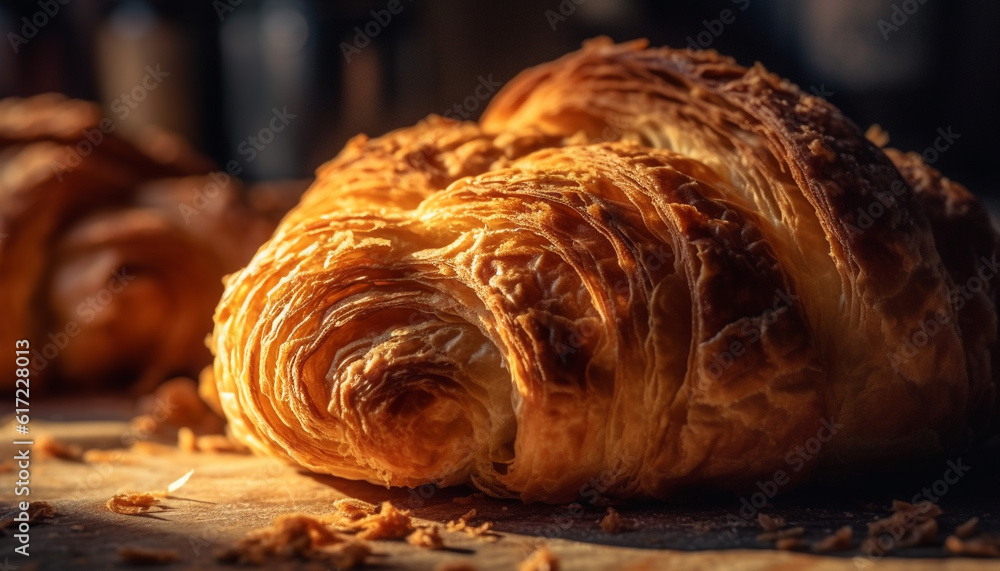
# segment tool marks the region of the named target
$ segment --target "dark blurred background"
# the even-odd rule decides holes
[[[890,133],[892,146],[924,153],[935,166],[984,197],[1000,199],[1000,190],[990,169],[997,160],[1000,125],[1000,3],[993,0],[513,0],[490,2],[451,0],[118,0],[0,0],[0,97],[54,91],[101,102],[118,128],[127,133],[153,122],[182,133],[221,164],[237,159],[244,168],[242,177],[252,180],[308,176],[358,131],[374,135],[412,123],[432,112],[475,119],[487,102],[481,98],[522,69],[574,50],[586,39],[603,33],[619,41],[645,36],[655,45],[712,47],[748,65],[757,61],[840,107],[863,128],[877,122]]]

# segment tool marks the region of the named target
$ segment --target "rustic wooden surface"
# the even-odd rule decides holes
[[[411,511],[419,521],[444,523],[475,507],[479,516],[472,523],[492,521],[503,538],[493,544],[459,533],[444,533],[446,551],[427,551],[399,541],[376,541],[373,568],[432,569],[444,562],[466,562],[478,569],[512,569],[542,543],[560,558],[562,569],[797,569],[830,570],[881,569],[997,569],[997,561],[945,558],[940,546],[914,548],[876,560],[858,558],[858,551],[829,556],[774,551],[754,539],[761,531],[755,522],[739,518],[739,499],[723,498],[684,505],[630,505],[617,507],[631,530],[613,535],[602,532],[598,524],[606,508],[585,502],[579,507],[530,505],[484,498],[465,506],[451,500],[472,493],[467,489],[387,489],[363,483],[304,473],[275,460],[235,454],[186,453],[165,445],[156,454],[124,453],[114,464],[32,459],[30,499],[50,501],[58,516],[31,526],[30,559],[13,553],[16,544],[10,529],[1,539],[0,569],[110,569],[132,569],[117,559],[117,548],[127,546],[176,549],[181,559],[164,569],[216,569],[212,553],[236,542],[250,529],[269,525],[276,516],[291,512],[326,514],[335,500],[350,496],[373,502],[388,500]],[[919,481],[933,482],[945,470],[944,464],[908,481],[865,482],[855,487],[866,491],[811,489],[780,496],[766,512],[807,528],[806,539],[815,540],[843,525],[853,525],[856,541],[870,520],[888,515],[888,502],[894,497],[909,499],[920,490]],[[995,452],[964,458],[973,468],[938,501],[944,510],[938,544],[954,527],[973,515],[982,517],[982,529],[1000,531],[1000,498]],[[135,435],[124,421],[85,420],[88,410],[98,411],[89,416],[127,415],[127,407],[117,404],[93,409],[79,406],[49,415],[62,422],[32,420],[31,437],[46,433],[86,448],[118,448]],[[108,512],[103,505],[115,492],[159,490],[193,468],[191,481],[147,515],[129,516]],[[10,514],[15,500],[12,474],[7,472],[0,495],[2,518]],[[11,438],[0,447],[5,458],[13,456]],[[0,434],[15,434],[9,420],[0,427]],[[298,569],[302,564],[290,562],[279,569]]]

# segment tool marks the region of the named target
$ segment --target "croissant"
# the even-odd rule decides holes
[[[95,104],[52,95],[0,100],[0,285],[3,320],[0,332],[3,347],[28,349],[32,387],[36,393],[105,389],[130,384],[139,392],[177,374],[194,375],[212,359],[203,342],[212,327],[211,315],[222,291],[221,277],[245,264],[274,227],[237,200],[237,183],[211,171],[211,163],[168,134],[154,132],[135,142],[121,137]]]
[[[881,149],[831,105],[757,66],[747,69],[714,52],[647,48],[644,41],[616,45],[602,38],[561,59],[523,72],[498,93],[478,124],[433,118],[375,139],[359,136],[317,172],[317,180],[245,269],[230,276],[215,315],[213,387],[233,433],[259,453],[280,457],[317,472],[395,486],[472,484],[490,495],[546,502],[567,502],[596,488],[604,498],[669,498],[690,489],[744,490],[779,473],[792,485],[820,470],[851,472],[939,454],[989,432],[996,415],[996,234],[976,198],[913,155]]]

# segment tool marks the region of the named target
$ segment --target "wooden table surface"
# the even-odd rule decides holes
[[[387,500],[411,512],[418,521],[443,523],[457,518],[474,506],[479,514],[472,523],[492,521],[503,538],[491,543],[459,533],[443,533],[447,550],[430,552],[399,541],[374,541],[375,554],[369,561],[374,568],[432,569],[444,562],[466,562],[478,569],[512,569],[539,545],[545,545],[559,558],[562,569],[776,569],[845,570],[868,569],[999,569],[1000,561],[947,557],[940,545],[947,533],[973,515],[981,517],[983,530],[1000,532],[1000,471],[995,450],[962,458],[972,468],[937,501],[944,511],[938,545],[908,549],[876,560],[861,557],[857,549],[832,556],[776,551],[756,540],[760,526],[739,516],[740,499],[729,497],[678,505],[624,505],[617,508],[631,529],[619,534],[604,533],[598,525],[607,508],[598,505],[560,506],[530,505],[484,498],[467,505],[452,500],[470,494],[470,489],[387,489],[363,483],[305,473],[276,460],[236,454],[187,453],[165,445],[154,454],[131,452],[112,463],[89,463],[52,459],[32,459],[30,499],[50,501],[58,516],[32,525],[29,558],[13,553],[17,543],[10,528],[1,539],[0,569],[132,569],[118,560],[117,548],[127,546],[176,549],[181,558],[163,569],[218,569],[212,554],[238,541],[248,530],[269,525],[277,515],[293,512],[325,514],[337,498],[353,497],[376,503]],[[943,463],[911,478],[861,482],[835,490],[815,488],[778,496],[766,513],[784,517],[790,526],[805,526],[807,540],[815,540],[844,525],[853,526],[856,540],[864,535],[866,523],[888,515],[891,498],[909,499],[925,485],[931,485],[947,467]],[[61,421],[31,420],[32,437],[45,433],[86,448],[120,448],[131,433],[127,422],[81,419],[80,407],[72,413],[58,412],[48,415]],[[162,508],[138,517],[108,512],[104,504],[115,492],[160,490],[193,468],[194,474],[185,486],[162,502]],[[6,472],[0,495],[2,518],[12,515],[16,500],[12,473]],[[96,408],[94,416],[108,416],[111,409],[123,414],[123,406]],[[10,439],[0,449],[6,459],[15,453]],[[9,420],[0,427],[1,434],[15,434]],[[302,564],[291,562],[276,569],[296,569]]]

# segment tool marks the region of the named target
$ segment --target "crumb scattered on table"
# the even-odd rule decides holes
[[[600,523],[600,527],[605,533],[614,534],[620,533],[625,528],[624,523],[619,513],[612,507],[607,507],[607,513],[601,521]]]
[[[415,546],[432,550],[438,550],[444,548],[443,540],[441,536],[437,524],[431,526],[418,528],[406,537],[407,542]]]
[[[130,515],[134,515],[148,512],[150,508],[159,503],[159,500],[151,493],[119,493],[112,497],[106,504],[107,509],[116,513]]]
[[[182,451],[192,453],[197,451],[197,443],[195,433],[188,427],[185,426],[178,429],[177,438],[177,446]]]
[[[939,531],[938,523],[935,518],[942,514],[941,508],[932,502],[926,501],[915,504],[894,500],[892,507],[894,513],[888,517],[877,520],[868,524],[868,536],[861,544],[861,551],[866,555],[883,555],[895,549],[930,544],[935,541]],[[899,530],[904,532],[899,536]]]
[[[298,559],[328,563],[342,569],[352,568],[363,563],[372,552],[368,543],[330,529],[327,523],[318,517],[304,514],[286,514],[276,518],[271,526],[250,531],[236,546],[224,550],[216,554],[216,560],[222,563],[245,565],[264,565],[269,558]]]
[[[1000,536],[992,535],[982,535],[964,539],[952,534],[945,540],[945,549],[952,554],[982,557],[1000,558]]]
[[[518,564],[517,571],[559,571],[559,562],[557,558],[548,548],[543,546],[537,549],[525,559]]]
[[[779,550],[791,551],[804,549],[806,545],[805,541],[799,537],[786,537],[777,540],[775,543],[775,548]]]
[[[766,532],[773,532],[785,527],[787,522],[782,517],[771,516],[762,512],[758,513],[757,522]]]
[[[954,535],[961,539],[965,539],[977,535],[979,531],[978,527],[979,519],[978,517],[973,517],[957,527],[955,530]]]
[[[59,459],[71,461],[79,461],[82,459],[83,451],[79,445],[65,443],[48,434],[41,434],[35,440],[35,449],[39,459]]]
[[[471,526],[468,521],[477,516],[477,510],[473,508],[456,520],[449,521],[446,525],[446,531],[451,532],[455,532],[464,531],[467,535],[481,539],[490,542],[496,541],[501,537],[495,533],[491,533],[493,526],[493,522],[485,522],[478,526]]]
[[[844,526],[827,536],[812,546],[813,551],[820,552],[831,552],[844,551],[851,548],[853,541],[853,530],[851,526]]]
[[[377,510],[377,506],[361,500],[353,498],[344,498],[334,502],[334,507],[342,514],[350,520],[358,520],[370,515],[374,515]]]
[[[783,539],[794,538],[799,538],[803,536],[805,532],[804,527],[795,527],[791,528],[786,528],[775,531],[763,533],[757,536],[756,540],[763,542],[776,542]]]
[[[398,509],[388,501],[384,501],[378,514],[369,515],[359,522],[362,529],[358,535],[361,539],[371,540],[388,539],[400,539],[405,537],[413,531],[413,527],[409,511]]]
[[[34,523],[49,518],[55,517],[56,513],[53,507],[47,501],[34,501],[29,503],[29,507],[27,511],[28,515],[27,523]],[[0,530],[10,527],[18,522],[14,517],[10,517],[0,520]]]

